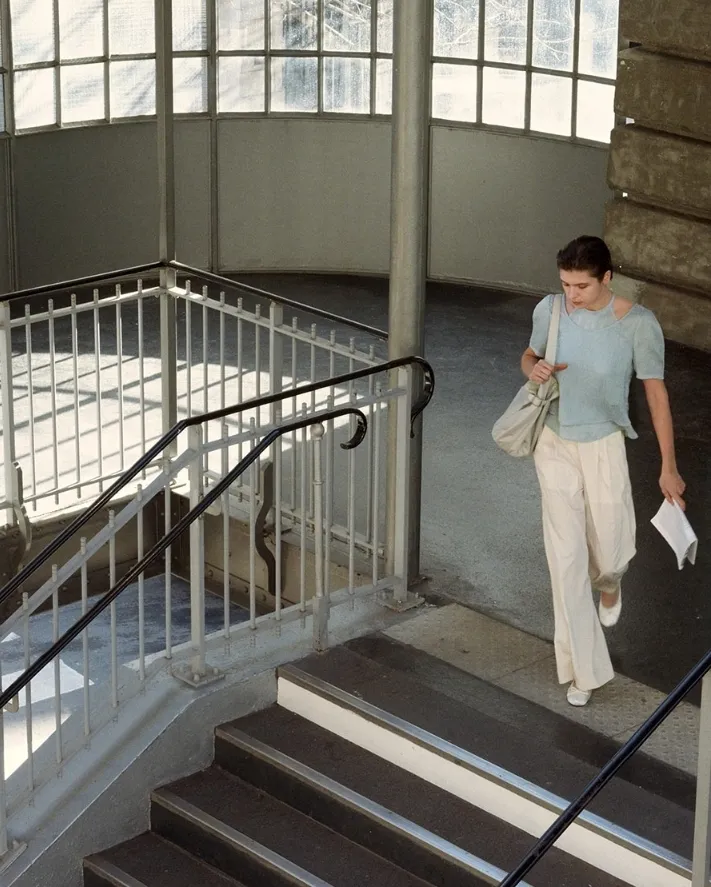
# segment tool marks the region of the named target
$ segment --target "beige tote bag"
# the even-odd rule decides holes
[[[493,426],[492,437],[499,447],[511,456],[523,457],[532,455],[537,444],[552,402],[559,397],[559,389],[556,377],[552,376],[548,382],[540,385],[529,381],[521,388],[505,412]],[[559,326],[562,307],[562,296],[558,295],[554,301],[545,356],[545,361],[554,367],[556,359]]]

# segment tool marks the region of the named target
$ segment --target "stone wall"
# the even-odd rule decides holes
[[[613,133],[607,181],[617,193],[607,208],[605,232],[618,272],[613,283],[616,292],[647,304],[659,317],[668,338],[711,352],[711,2],[707,0],[620,0],[620,36],[635,47],[620,52],[615,113],[633,122],[618,126]]]

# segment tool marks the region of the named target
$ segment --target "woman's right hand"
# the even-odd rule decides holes
[[[557,364],[553,366],[548,363],[544,360],[539,360],[535,365],[529,376],[529,380],[537,384],[543,384],[549,381],[552,375],[567,368],[568,364]]]

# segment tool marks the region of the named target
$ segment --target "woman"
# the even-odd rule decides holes
[[[624,438],[637,438],[628,415],[629,387],[633,371],[643,382],[661,454],[660,488],[666,499],[683,505],[685,485],[677,470],[672,419],[664,377],[664,337],[658,322],[650,310],[611,294],[612,264],[609,249],[601,238],[582,236],[558,252],[557,261],[564,293],[555,368],[540,358],[544,354],[555,296],[542,300],[534,311],[532,337],[520,363],[525,376],[535,383],[545,383],[555,372],[561,395],[552,408],[533,456],[542,493],[545,550],[551,575],[555,620],[555,650],[559,683],[568,683],[567,699],[571,705],[584,706],[593,691],[615,677],[602,627],[615,625],[621,612],[621,579],[635,553],[635,521]],[[600,592],[599,611],[595,611],[593,591]]]

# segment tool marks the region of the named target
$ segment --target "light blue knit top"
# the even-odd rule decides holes
[[[628,438],[636,438],[637,434],[631,425],[628,412],[630,383],[633,373],[640,379],[664,379],[664,339],[662,331],[654,313],[638,304],[619,320],[614,313],[614,297],[606,307],[598,311],[578,309],[568,315],[564,298],[561,313],[556,363],[568,363],[568,368],[558,373],[560,396],[549,413],[547,424],[563,439],[580,442],[596,441],[621,429]],[[541,357],[545,353],[554,297],[550,295],[539,302],[534,311],[530,348]]]

